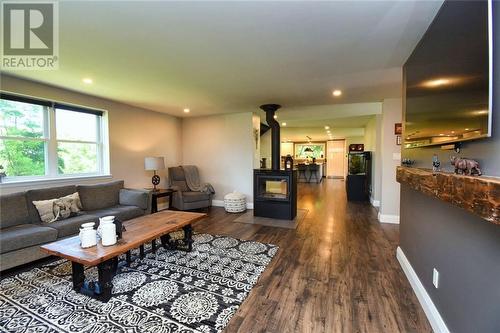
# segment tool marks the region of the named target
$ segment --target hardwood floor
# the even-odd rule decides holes
[[[239,215],[225,213],[222,208],[212,208],[208,218],[195,224],[195,231],[226,235],[242,239],[271,243],[281,246],[280,250],[229,324],[224,332],[280,332],[370,332],[433,332],[395,257],[399,234],[398,226],[380,224],[376,217],[376,210],[367,203],[352,203],[346,201],[344,182],[340,180],[327,180],[319,184],[299,184],[299,196],[298,207],[310,210],[305,219],[294,229],[278,228],[233,222]]]

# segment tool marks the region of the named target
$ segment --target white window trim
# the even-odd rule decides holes
[[[4,178],[2,183],[0,183],[0,190],[6,189],[27,187],[28,186],[37,186],[52,185],[59,184],[57,185],[74,184],[75,181],[82,180],[88,181],[97,180],[110,180],[113,178],[111,174],[73,174],[69,176],[63,176],[51,178],[49,177],[9,177],[12,178],[25,178],[23,179],[9,180],[8,177]]]
[[[0,139],[43,141],[46,147],[45,152],[46,168],[45,175],[41,176],[10,176],[4,177],[0,183],[0,189],[4,189],[29,186],[48,185],[59,183],[66,183],[71,184],[78,180],[85,180],[89,181],[96,180],[106,180],[113,179],[110,170],[109,137],[108,114],[107,110],[92,108],[103,112],[102,116],[98,117],[96,124],[97,128],[97,142],[89,141],[67,140],[58,140],[57,138],[55,114],[56,108],[52,106],[44,108],[44,134],[42,138],[31,138],[0,136]],[[97,172],[76,174],[59,174],[57,168],[57,142],[86,143],[97,144]],[[42,100],[45,99],[26,95],[22,95],[5,91],[10,94]],[[88,108],[90,107],[73,104],[63,103],[67,105],[72,105],[83,108]],[[52,154],[48,153],[50,149],[55,149]],[[52,157],[56,163],[48,160]],[[51,101],[57,103],[62,101]]]

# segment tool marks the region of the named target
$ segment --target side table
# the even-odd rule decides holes
[[[152,191],[152,206],[151,213],[155,213],[158,212],[158,198],[167,197],[168,197],[168,203],[169,201],[168,209],[172,211],[172,203],[173,195],[176,191],[177,190],[169,189],[157,189],[156,191]],[[147,189],[151,190],[150,188]]]

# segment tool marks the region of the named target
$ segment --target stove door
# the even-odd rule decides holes
[[[268,176],[260,175],[256,178],[258,183],[256,197],[257,200],[269,200],[288,201],[290,196],[289,183],[289,177],[285,176]]]

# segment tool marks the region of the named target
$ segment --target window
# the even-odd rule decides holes
[[[62,174],[98,173],[99,169],[99,148],[100,116],[84,113],[66,110],[61,108],[55,108],[56,122],[57,142],[58,172]]]
[[[0,148],[0,163],[4,168],[5,172],[10,176],[42,176],[46,174],[46,152],[47,132],[45,124],[45,120],[47,117],[47,107],[45,106],[6,100],[0,99],[0,106],[2,111],[0,115],[0,133],[1,137]]]
[[[7,181],[13,181],[34,178],[48,178],[87,175],[99,175],[105,173],[103,134],[103,112],[64,104],[38,100],[2,93],[0,100],[0,162],[7,176]]]

